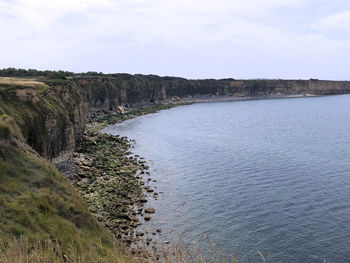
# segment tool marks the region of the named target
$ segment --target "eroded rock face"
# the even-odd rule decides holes
[[[75,75],[68,80],[52,81],[47,81],[45,90],[38,90],[33,86],[7,88],[0,91],[0,104],[10,104],[17,100],[22,104],[20,109],[12,109],[4,108],[7,114],[17,114],[16,110],[21,112],[23,118],[18,122],[27,143],[42,156],[53,161],[57,166],[64,165],[70,159],[74,150],[76,140],[82,136],[86,123],[90,118],[99,116],[112,111],[124,112],[126,107],[132,105],[136,106],[163,101],[176,102],[183,100],[192,101],[203,99],[209,100],[224,96],[229,99],[250,96],[255,97],[275,95],[325,95],[350,93],[350,82],[309,80],[241,80],[227,79],[215,80],[211,79],[203,80],[190,80],[173,77],[162,77],[151,75],[112,74],[93,77]]]
[[[40,100],[39,96],[37,92],[34,88],[23,88],[15,90],[16,94],[20,100],[20,101],[25,102],[29,102],[36,103]]]
[[[57,149],[58,153],[59,154],[52,158],[52,162],[61,170],[65,170],[71,159],[75,148],[75,141],[74,130],[73,126],[68,126],[64,131],[64,135],[63,142],[64,145],[61,149]]]

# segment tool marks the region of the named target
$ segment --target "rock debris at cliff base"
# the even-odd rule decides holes
[[[129,151],[131,143],[127,138],[92,132],[85,132],[82,139],[78,144],[74,154],[73,163],[68,174],[68,177],[74,186],[81,194],[85,200],[91,212],[96,216],[97,220],[103,224],[119,239],[129,244],[136,241],[136,239],[144,239],[142,235],[138,234],[134,235],[134,229],[138,226],[142,224],[143,220],[149,220],[150,216],[145,213],[155,213],[154,208],[144,208],[147,199],[143,191],[141,171],[145,177],[148,167],[144,161],[137,157],[131,156]],[[144,187],[146,193],[151,189],[148,185]]]

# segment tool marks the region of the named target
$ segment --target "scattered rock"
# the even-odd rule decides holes
[[[142,203],[146,203],[148,201],[146,197],[142,197],[138,200]],[[141,208],[141,210],[142,210],[142,209]]]
[[[145,211],[145,213],[155,213],[155,209],[150,207],[151,208],[146,208]]]
[[[124,137],[110,135],[99,133],[92,123],[91,127],[88,126],[82,137],[81,141],[77,143],[76,148],[72,162],[72,176],[68,178],[74,183],[74,187],[86,198],[90,211],[95,214],[96,219],[112,231],[116,237],[129,244],[145,235],[145,233],[150,234],[149,230],[134,232],[134,228],[142,224],[143,221],[149,221],[156,210],[150,207],[146,208],[143,215],[143,204],[148,201],[144,192],[151,193],[155,196],[159,195],[148,186],[142,187],[148,182],[152,182],[152,178],[141,175],[145,174],[150,175],[149,168],[144,159],[138,155],[133,155],[130,151],[133,142]],[[103,118],[107,112],[97,113],[96,117]],[[135,214],[140,214],[144,220],[138,218]],[[152,238],[148,237],[145,242],[151,242]],[[115,118],[125,119],[119,117],[118,113]],[[134,234],[137,238],[133,238]]]
[[[91,162],[84,160],[86,161],[84,161],[81,163],[85,166],[91,166]]]
[[[137,231],[136,234],[136,236],[143,236],[145,234],[143,232],[139,231]]]
[[[84,178],[86,177],[85,173],[79,172],[78,175],[79,177]]]

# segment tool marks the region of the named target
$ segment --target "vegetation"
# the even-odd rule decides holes
[[[8,239],[0,238],[0,263],[79,263],[133,263],[140,262],[122,247],[116,245],[108,251],[107,256],[101,257],[98,249],[91,248],[90,250],[83,249],[79,244],[74,244],[66,251],[64,251],[58,242],[50,239],[43,241],[28,242],[28,238],[21,236],[22,237]],[[100,250],[104,248],[101,244],[97,244]]]
[[[36,263],[40,262],[45,263],[125,263],[157,263],[159,262],[170,263],[241,263],[260,262],[265,263],[273,261],[265,257],[261,252],[257,251],[253,258],[249,257],[239,260],[231,254],[227,254],[218,248],[208,240],[208,250],[204,252],[196,245],[190,247],[180,240],[177,244],[165,246],[152,250],[148,250],[143,247],[139,247],[140,254],[133,255],[123,248],[117,245],[114,248],[107,257],[101,258],[95,249],[82,253],[76,252],[80,250],[79,245],[71,247],[67,252],[63,252],[59,243],[49,240],[42,242],[37,241],[32,244],[28,242],[28,239],[23,236],[19,238],[12,238],[5,242],[0,237],[0,263]]]
[[[115,185],[114,180],[107,181],[103,184],[99,181],[93,185],[77,183],[76,187],[82,194],[94,191],[101,197],[97,200],[84,197],[88,205],[65,177],[49,162],[38,155],[50,140],[46,119],[48,115],[55,119],[55,126],[71,125],[66,108],[61,99],[51,94],[43,82],[26,79],[10,78],[2,81],[0,92],[0,211],[1,248],[0,262],[12,257],[13,262],[23,262],[22,255],[29,260],[24,262],[68,262],[90,262],[114,262],[130,262],[135,261],[114,238],[120,231],[123,224],[120,220],[128,221],[130,213],[124,214],[123,205],[120,196],[111,194],[109,190],[125,192],[126,196],[134,190],[130,198],[141,197],[140,187],[134,185],[137,181],[132,180],[133,174],[138,167],[136,162],[126,157],[124,153],[130,147],[124,139],[110,140],[98,133],[95,137],[91,133],[83,148],[86,154],[93,154],[96,159],[96,165],[103,166],[106,153],[112,151],[115,159],[108,163],[109,174],[116,168],[116,177],[120,183],[124,176],[120,177],[120,166],[129,179],[122,184]],[[101,224],[97,221],[95,216],[88,209],[102,204],[109,209],[110,217],[104,217]],[[134,116],[129,113],[122,115],[121,120],[150,112],[150,109],[135,110]],[[28,101],[16,92],[28,88],[31,93]],[[110,232],[104,226],[110,227],[113,218],[117,218],[119,225],[115,225],[114,235]],[[69,88],[69,80],[58,80]],[[96,182],[97,173],[89,179]],[[157,105],[152,111],[162,109]],[[117,205],[118,209],[111,209]],[[105,124],[110,122],[104,119]],[[38,151],[33,150],[31,146]]]
[[[5,77],[32,77],[43,76],[53,78],[57,77],[60,78],[67,76],[71,76],[75,73],[64,71],[48,71],[50,70],[42,71],[34,69],[29,69],[27,70],[25,69],[7,68],[5,69],[1,69],[0,72],[0,76]]]
[[[60,85],[66,89],[71,91],[69,101],[62,100],[57,92],[53,92],[49,85],[40,80],[24,78],[7,78],[0,78],[0,116],[9,116],[17,128],[15,135],[23,140],[23,142],[28,144],[41,155],[49,159],[57,154],[59,150],[53,143],[56,142],[64,149],[67,139],[64,133],[65,129],[72,125],[70,114],[74,114],[75,103],[78,105],[81,99],[77,94],[79,89],[73,89],[69,80],[60,79],[54,80],[45,79],[51,86],[50,81],[60,82]]]
[[[74,244],[80,244],[81,252],[96,248],[102,255],[107,253],[108,249],[112,247],[114,241],[112,235],[101,226],[90,213],[79,194],[75,192],[68,182],[56,168],[45,160],[29,152],[26,152],[13,142],[1,142],[0,147],[0,228],[3,233],[3,238],[9,238],[13,235],[18,237],[22,235],[26,236],[31,243],[38,239],[41,240],[51,239],[56,241],[60,244],[63,251],[67,251]]]
[[[242,82],[242,86],[236,86],[233,79],[217,80],[187,80],[181,78],[123,74],[105,74],[93,72],[78,74],[62,71],[39,71],[8,68],[0,71],[0,258],[0,262],[154,262],[159,258],[166,262],[207,262],[201,252],[181,245],[150,252],[142,248],[138,259],[131,257],[119,243],[115,241],[114,236],[130,236],[132,231],[127,224],[138,225],[133,212],[122,208],[133,203],[141,201],[141,189],[132,174],[144,164],[135,157],[127,158],[128,142],[121,138],[112,138],[99,134],[98,130],[106,125],[171,107],[179,104],[179,97],[191,96],[199,94],[244,96],[294,92],[299,94],[310,90],[309,82],[255,81]],[[86,140],[81,142],[78,148],[79,153],[94,161],[93,167],[87,165],[84,169],[91,169],[79,178],[73,178],[75,189],[65,177],[49,161],[65,151],[74,152],[74,139],[81,138],[84,132],[86,115],[92,111],[100,121],[88,130]],[[333,89],[312,88],[321,94],[349,92],[345,82]],[[164,98],[175,104],[156,104]],[[126,105],[129,109],[134,105],[138,105],[132,110],[127,110],[119,105]],[[117,114],[105,114],[117,109],[121,112]],[[216,262],[218,258],[213,258],[208,262]],[[110,154],[114,158],[106,158]]]
[[[48,256],[50,248],[45,245],[49,242],[59,246],[62,255],[69,255],[79,259],[92,255],[93,258],[98,258],[100,262],[109,262],[109,258],[117,256],[115,251],[118,247],[118,259],[124,253],[117,243],[112,234],[98,222],[88,209],[81,196],[73,188],[67,179],[48,161],[41,157],[30,146],[45,146],[50,140],[50,135],[45,124],[45,119],[47,115],[55,116],[55,124],[60,125],[59,120],[63,124],[70,122],[64,110],[64,106],[61,101],[54,97],[46,96],[42,97],[34,103],[30,101],[21,101],[15,92],[18,83],[12,83],[1,87],[0,92],[0,225],[2,248],[2,262],[11,262],[4,259],[11,256],[9,253],[14,253],[14,246],[21,247],[25,244],[30,248],[28,253],[37,253],[35,249],[41,246],[42,254]],[[31,84],[32,95],[30,99],[35,99],[35,92],[43,92],[41,83],[39,88]],[[52,262],[59,262],[60,256],[56,253],[50,256],[54,258]],[[36,259],[31,262],[37,262]]]

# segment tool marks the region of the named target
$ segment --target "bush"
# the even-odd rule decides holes
[[[0,138],[5,138],[5,139],[9,137],[10,131],[9,127],[5,126],[6,125],[1,125],[1,122],[0,125]]]
[[[50,77],[52,79],[56,79],[65,80],[67,79],[64,74],[57,72],[55,72],[51,74]]]

